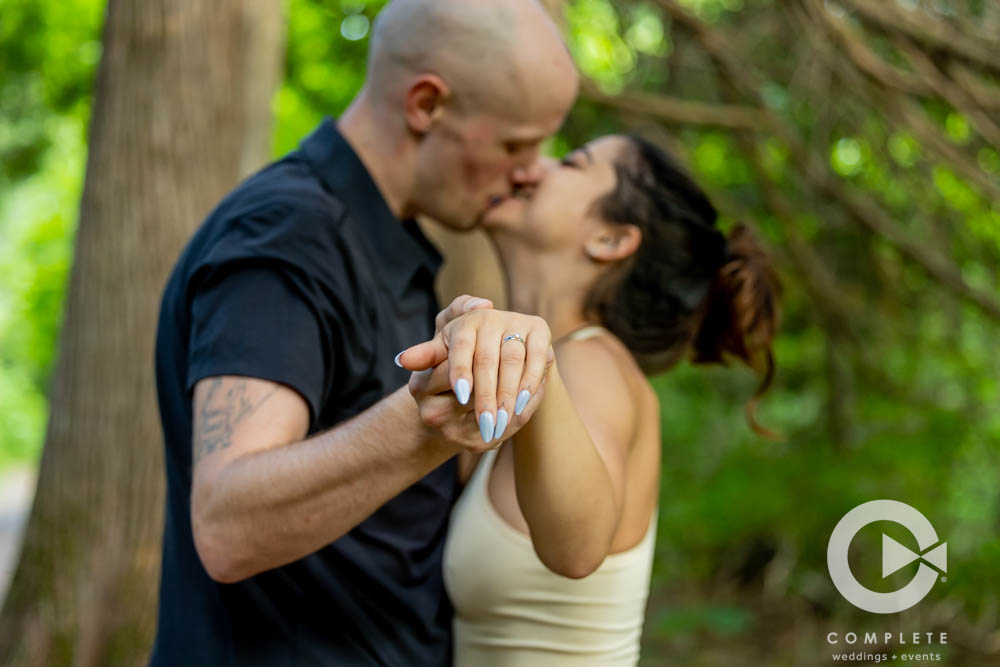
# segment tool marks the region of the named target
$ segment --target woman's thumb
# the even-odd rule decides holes
[[[431,340],[411,347],[399,353],[395,359],[396,366],[412,371],[421,371],[433,368],[448,359],[448,349],[440,335]]]

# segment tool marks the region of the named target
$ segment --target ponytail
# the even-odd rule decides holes
[[[702,320],[692,343],[692,362],[697,363],[726,363],[728,357],[734,357],[758,373],[762,379],[745,407],[748,424],[757,434],[776,440],[783,439],[779,434],[763,427],[756,421],[755,412],[761,397],[772,384],[775,368],[772,346],[780,321],[779,299],[781,294],[780,283],[767,255],[746,225],[741,224],[734,228],[728,240],[728,257],[717,273],[707,296]]]

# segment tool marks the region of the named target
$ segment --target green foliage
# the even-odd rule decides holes
[[[591,78],[607,93],[619,93],[626,85],[652,76],[656,80],[662,79],[663,69],[658,67],[651,71],[649,66],[669,54],[672,47],[669,36],[659,15],[649,2],[630,3],[626,6],[601,0],[578,0],[567,4],[566,17],[570,50],[582,73]]]
[[[931,600],[952,596],[972,618],[996,597],[982,586],[999,566],[1000,472],[996,408],[1000,403],[997,322],[970,305],[958,302],[891,244],[847,218],[837,202],[808,192],[802,174],[818,167],[800,163],[778,133],[760,133],[753,156],[730,130],[666,126],[662,131],[725,211],[721,225],[726,228],[733,214],[750,216],[763,237],[782,248],[790,225],[823,260],[848,311],[836,312],[800,280],[814,267],[784,267],[784,326],[775,350],[779,370],[774,387],[759,407],[759,421],[786,434],[785,443],[769,443],[750,433],[740,408],[753,392],[753,377],[740,370],[683,366],[653,380],[662,404],[664,443],[660,514],[654,587],[680,600],[647,624],[647,641],[660,636],[681,647],[705,630],[718,639],[728,629],[749,639],[753,613],[738,605],[707,603],[704,597],[733,585],[733,571],[746,566],[760,544],[795,559],[779,584],[789,608],[802,601],[822,601],[846,616],[857,613],[833,593],[825,567],[825,546],[834,525],[847,510],[871,498],[897,498],[922,509],[948,540],[956,570]],[[928,149],[911,129],[887,121],[881,110],[852,102],[842,90],[834,97],[815,96],[806,84],[808,67],[758,26],[782,24],[777,11],[763,0],[745,14],[742,1],[681,0],[704,21],[730,30],[753,48],[730,54],[762,74],[761,101],[805,143],[852,197],[881,206],[901,230],[954,262],[969,286],[1000,295],[1000,203],[991,200],[959,168]],[[664,40],[671,45],[670,75],[653,80],[613,59],[587,60],[574,50],[583,71],[607,89],[631,88],[678,97],[732,104],[691,38],[664,19]],[[612,44],[629,33],[621,19],[636,2],[574,1],[571,44]],[[939,100],[922,103],[935,129],[952,146],[968,148],[985,174],[1000,175],[1000,153],[982,140],[968,118]],[[612,121],[599,110],[580,103],[563,131],[576,144],[598,133],[650,128],[650,123],[626,117]],[[780,221],[768,205],[752,166],[758,158],[767,181],[789,204],[795,218]],[[878,562],[880,543],[861,539],[851,552],[860,561]]]
[[[100,54],[99,27],[104,4],[93,0],[68,0],[56,3],[27,0],[4,0],[0,18],[0,467],[11,461],[35,461],[39,455],[47,412],[46,398],[61,318],[86,150],[84,131],[89,115],[92,80]]]
[[[0,14],[0,187],[8,187],[9,180],[21,178],[37,172],[42,165],[45,152],[54,143],[53,128],[50,124],[53,117],[68,116],[85,121],[89,114],[91,82],[101,52],[98,29],[104,4],[93,0],[67,0],[56,3],[33,0],[4,0]]]
[[[753,623],[753,613],[745,608],[717,605],[698,604],[686,607],[665,609],[659,612],[653,620],[653,626],[656,631],[668,636],[689,634],[702,629],[710,630],[723,635],[736,634],[749,628]]]
[[[337,116],[344,110],[364,81],[369,29],[370,23],[384,4],[384,0],[325,2],[314,0],[291,0],[285,80],[279,91],[275,106],[275,155],[281,155],[295,148],[303,137],[313,130],[325,115]]]

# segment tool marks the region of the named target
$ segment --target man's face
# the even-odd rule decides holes
[[[457,229],[469,229],[478,225],[489,210],[511,195],[515,186],[531,185],[540,175],[537,163],[541,142],[560,127],[565,112],[560,109],[534,121],[509,115],[479,113],[464,115],[450,110],[420,144],[417,163],[417,191],[419,210],[444,225]]]

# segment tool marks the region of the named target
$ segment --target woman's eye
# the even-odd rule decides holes
[[[561,165],[572,168],[579,168],[579,165],[573,160],[572,156],[565,156],[561,161]]]

